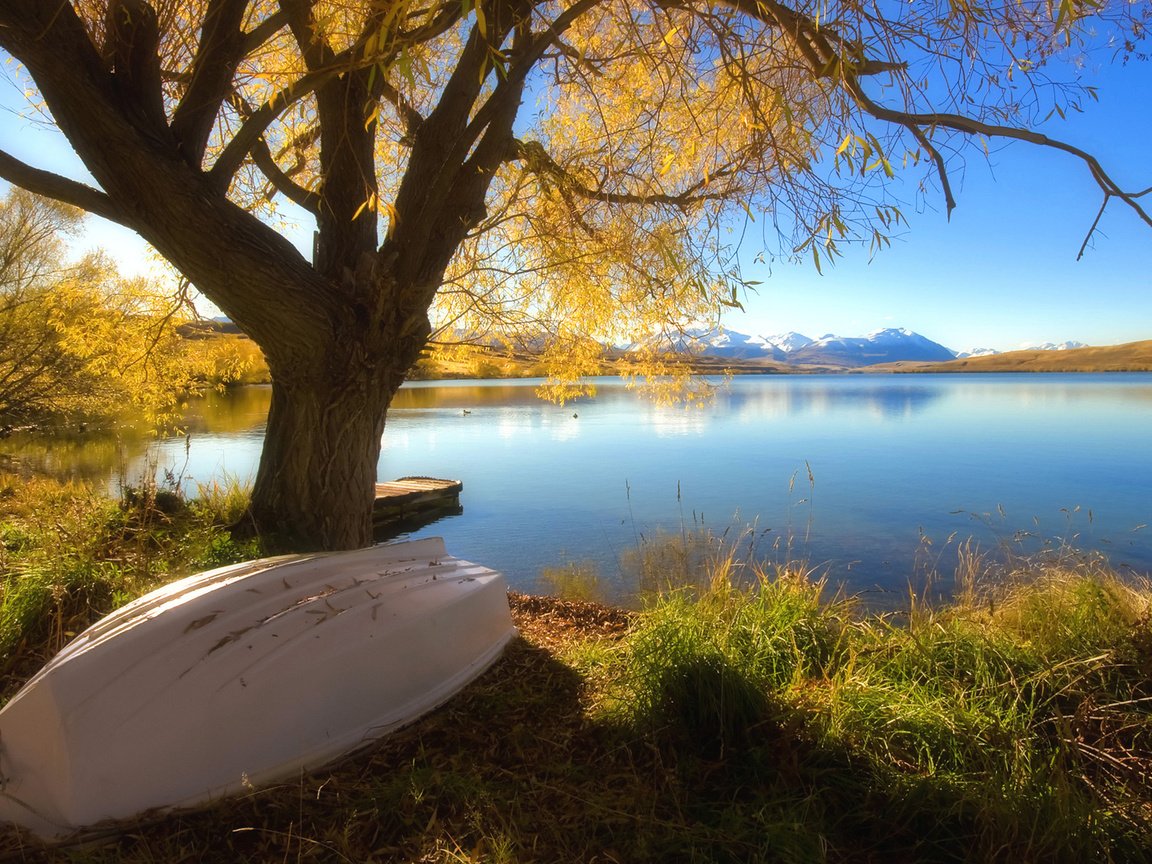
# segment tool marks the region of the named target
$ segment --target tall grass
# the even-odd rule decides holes
[[[903,616],[861,615],[843,597],[823,598],[825,583],[793,570],[764,573],[749,587],[735,587],[721,571],[698,599],[678,591],[662,598],[642,616],[629,643],[630,722],[648,729],[674,753],[721,760],[768,781],[769,800],[790,790],[776,787],[782,741],[807,794],[792,802],[825,838],[854,832],[875,851],[915,848],[923,860],[1008,861],[1149,860],[1152,817],[1152,634],[1148,631],[1152,588],[1099,569],[1054,569],[969,584],[961,599],[937,608],[921,605]]]
[[[178,490],[147,481],[125,489],[119,501],[82,484],[61,483],[52,480],[0,477],[0,670],[9,682],[18,682],[60,649],[67,640],[104,614],[156,586],[189,573],[252,557],[258,552],[255,543],[235,544],[226,528],[242,512],[246,494],[237,484],[201,488],[200,496],[188,502]]]

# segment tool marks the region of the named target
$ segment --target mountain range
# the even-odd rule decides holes
[[[994,355],[1001,352],[990,349],[976,349],[959,353],[906,328],[886,328],[861,337],[845,337],[829,334],[816,339],[794,332],[766,336],[746,334],[726,328],[698,328],[668,341],[665,346],[671,349],[719,359],[747,361],[768,360],[795,365],[825,365],[853,368],[900,361],[942,362],[960,358]],[[1068,350],[1087,346],[1077,341],[1028,346],[1034,350]]]
[[[945,362],[956,359],[988,357],[1002,352],[984,347],[958,353],[907,328],[890,328],[879,330],[862,337],[844,337],[830,334],[814,339],[794,331],[771,335],[752,335],[721,327],[689,329],[678,337],[661,339],[661,348],[703,357],[731,361],[768,361],[799,366],[830,366],[842,368],[856,368],[892,362]],[[1066,351],[1089,347],[1083,342],[1068,341],[1060,343],[1046,343],[1021,346],[1020,350],[1043,351]],[[197,327],[223,333],[240,333],[229,319],[221,317],[203,323]],[[493,346],[505,348],[503,340],[490,340]],[[544,343],[527,346],[539,350]],[[625,351],[640,345],[622,346]]]

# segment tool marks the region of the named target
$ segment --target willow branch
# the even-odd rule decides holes
[[[0,178],[40,195],[69,204],[130,228],[136,228],[121,207],[102,191],[54,173],[33,167],[17,159],[6,152],[0,150]]]
[[[383,76],[379,76],[380,80],[378,84],[382,98],[386,100],[395,108],[405,127],[405,137],[410,138],[414,137],[423,124],[425,118],[411,104],[395,86],[385,80]]]
[[[308,73],[275,94],[248,117],[233,138],[224,149],[209,172],[209,179],[218,188],[226,188],[247,157],[265,133],[267,129],[284,110],[302,99],[339,73],[340,67],[333,67]]]
[[[866,94],[860,81],[860,75],[904,69],[904,64],[864,58],[860,48],[839,37],[831,28],[819,25],[804,15],[773,0],[729,0],[732,6],[767,23],[774,23],[786,33],[817,77],[837,74],[842,85],[859,107],[874,118],[900,126],[910,131],[932,157],[943,187],[949,214],[955,205],[944,159],[929,137],[930,132],[939,127],[971,135],[1018,140],[1067,153],[1086,164],[1093,179],[1104,194],[1104,206],[1112,196],[1123,201],[1148,225],[1152,227],[1152,215],[1136,200],[1151,191],[1124,192],[1104,169],[1095,156],[1073,145],[1032,130],[989,123],[974,118],[948,112],[911,112],[882,106]],[[1099,221],[1099,215],[1089,234],[1089,239]]]
[[[316,141],[320,135],[319,125],[309,128],[296,136],[282,147],[274,157],[264,137],[259,138],[250,153],[256,167],[265,177],[272,188],[314,215],[318,215],[320,195],[297,184],[292,177],[306,166],[302,151]],[[238,94],[232,94],[230,102],[241,118],[247,120],[254,112],[250,105]],[[292,170],[281,169],[276,159],[296,150],[296,164]]]
[[[696,204],[708,201],[725,200],[731,197],[731,190],[701,193],[700,191],[717,179],[730,176],[733,172],[731,165],[721,168],[678,193],[636,193],[614,192],[588,187],[555,161],[539,142],[513,139],[513,155],[509,161],[522,161],[528,171],[554,182],[561,192],[604,203],[630,205],[664,205],[686,210]]]
[[[1032,130],[989,123],[965,116],[945,112],[919,113],[906,112],[880,106],[864,93],[859,83],[850,74],[845,79],[845,86],[860,107],[876,118],[910,128],[926,129],[945,128],[971,135],[1018,140],[1067,153],[1086,164],[1093,179],[1107,198],[1114,197],[1124,202],[1148,225],[1152,227],[1152,217],[1137,199],[1151,191],[1125,192],[1104,169],[1096,157],[1076,146]],[[941,162],[938,167],[944,176]]]
[[[287,24],[287,15],[281,10],[277,10],[244,35],[243,52],[245,57],[250,55],[270,39]]]
[[[274,189],[313,215],[318,217],[320,208],[320,196],[315,192],[306,189],[293,181],[290,174],[279,167],[264,139],[260,139],[252,151],[252,158],[257,168],[267,179]]]
[[[328,42],[322,38],[320,30],[311,14],[314,4],[308,0],[280,0],[279,6],[286,16],[289,28],[295,38],[303,59],[309,70],[313,72],[330,66],[337,55]]]
[[[578,0],[556,17],[546,31],[532,34],[529,42],[517,50],[514,62],[509,67],[503,79],[467,125],[466,141],[474,142],[496,113],[501,110],[507,93],[512,91],[518,94],[522,91],[529,73],[548,49],[558,42],[562,34],[569,29],[581,15],[599,6],[603,0]]]
[[[206,9],[199,45],[191,66],[190,80],[183,97],[174,111],[170,127],[186,160],[193,165],[199,166],[202,162],[216,117],[229,92],[233,76],[243,55],[244,40],[241,28],[247,0],[212,0]]]

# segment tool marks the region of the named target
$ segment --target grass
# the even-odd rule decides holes
[[[1110,346],[1089,347],[1059,351],[1031,349],[1012,351],[994,355],[964,358],[942,363],[906,362],[886,364],[877,371],[950,372],[1115,372],[1152,370],[1152,339]]]
[[[343,764],[201,810],[158,817],[111,832],[100,844],[46,849],[12,831],[0,835],[0,859],[25,861],[128,862],[406,861],[411,862],[771,861],[792,862],[1137,862],[1152,858],[1152,586],[1118,576],[1097,562],[993,562],[969,554],[962,591],[949,604],[911,606],[897,614],[870,613],[799,566],[761,567],[740,558],[733,545],[701,557],[691,588],[661,590],[638,612],[578,600],[510,595],[520,636],[492,670],[441,709]],[[119,588],[99,588],[106,570],[87,566],[89,598],[136,588],[221,555],[243,552],[220,543],[222,519],[187,513],[154,522],[157,538],[131,534],[135,511],[72,491],[44,491],[58,517],[29,523],[18,506],[4,512],[6,610],[14,565],[40,546],[16,541],[49,533],[48,522],[75,526],[61,536],[87,550],[75,560],[101,560],[119,573]],[[7,651],[43,654],[30,635]],[[31,615],[75,627],[81,614]],[[89,599],[79,606],[94,616],[106,601]],[[648,563],[688,561],[653,551]]]
[[[225,528],[243,512],[245,493],[233,485],[204,487],[191,502],[174,490],[150,482],[127,488],[119,501],[81,484],[63,484],[50,480],[0,475],[0,671],[5,675],[0,697],[6,697],[71,638],[94,620],[153,588],[190,573],[253,557],[258,553],[254,543],[236,544]]]

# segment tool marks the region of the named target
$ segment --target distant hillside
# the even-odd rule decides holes
[[[992,355],[963,358],[941,363],[922,363],[910,362],[892,363],[877,367],[872,367],[871,371],[920,372],[1088,372],[1125,371],[1152,371],[1152,339],[1112,346],[1086,347],[1055,351],[1034,349],[1015,351]]]

